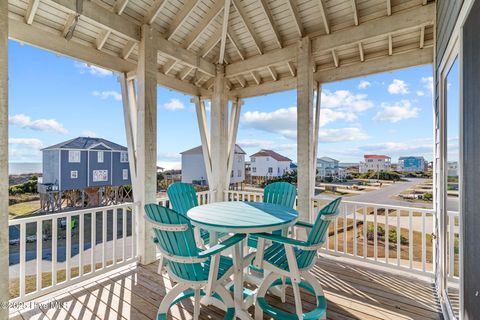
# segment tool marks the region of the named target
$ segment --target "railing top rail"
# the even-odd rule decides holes
[[[61,218],[72,216],[81,215],[90,213],[95,212],[101,212],[105,210],[111,210],[123,208],[132,208],[136,204],[132,202],[127,202],[129,203],[124,203],[120,204],[101,207],[95,207],[78,210],[74,210],[68,211],[49,214],[28,217],[12,219],[9,220],[9,226],[21,224],[41,221]]]
[[[396,209],[401,210],[418,212],[422,213],[423,212],[433,214],[434,210],[433,209],[404,206],[393,205],[377,203],[373,203],[356,201],[346,200],[342,200],[342,204],[349,204],[363,206],[367,206],[377,208],[381,208]],[[322,199],[317,197],[313,197],[312,200],[324,200]]]

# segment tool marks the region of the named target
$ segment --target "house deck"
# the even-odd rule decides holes
[[[315,275],[321,282],[328,300],[327,319],[443,319],[441,308],[433,284],[411,276],[408,277],[352,264],[333,258],[322,256],[313,271]],[[130,266],[109,274],[105,274],[45,297],[40,302],[45,303],[54,301],[63,303],[62,308],[42,309],[38,306],[29,310],[11,310],[10,319],[155,319],[157,309],[163,297],[173,285],[167,275],[161,276],[157,273],[157,262],[146,266]],[[171,319],[181,320],[193,318],[193,304],[189,300],[171,309]],[[287,290],[287,301],[284,305],[277,297],[268,297],[270,303],[286,311],[294,312],[293,294]],[[224,312],[214,307],[202,307],[200,319],[223,319]],[[311,297],[303,292],[302,299],[306,309],[314,308]]]

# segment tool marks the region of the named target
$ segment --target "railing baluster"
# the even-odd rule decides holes
[[[401,212],[398,208],[396,211],[397,227],[396,234],[397,232],[397,266],[400,266],[401,246],[401,235],[400,220],[400,216]]]
[[[449,249],[449,256],[448,254],[449,262],[448,260],[449,265],[449,269],[448,276],[452,277],[453,278],[455,274],[454,269],[455,253],[454,249],[455,235],[454,226],[455,228],[455,217],[451,214],[447,213],[449,222],[449,246],[448,251]]]
[[[334,221],[334,250],[336,254],[338,251],[338,216]]]
[[[92,210],[91,217],[91,271],[92,273],[96,271],[96,259],[95,255],[96,243],[96,212]]]
[[[426,219],[425,212],[422,212],[422,271],[425,272],[426,268],[426,233],[425,229],[426,225]]]
[[[347,239],[347,232],[348,234],[347,225],[347,205],[348,207],[347,203],[343,208],[344,213],[343,216],[343,252],[346,254],[348,252],[347,247],[348,246]]]
[[[107,225],[108,227],[107,220],[107,212],[106,210],[102,210],[102,262],[102,267],[103,269],[106,268],[106,251],[107,233]]]
[[[85,214],[80,214],[79,217],[79,268],[79,276],[82,277],[84,273],[84,240],[85,218]]]
[[[413,213],[411,208],[409,211],[409,239],[408,237],[409,243],[409,268],[412,269],[413,267],[413,232],[412,219]]]
[[[136,215],[138,215],[140,211],[139,209],[139,205],[138,204],[131,206],[131,233],[132,238],[131,243],[132,241],[132,257],[130,258],[135,259],[137,256],[137,249],[136,245],[137,241],[136,237],[137,235],[137,222]]]
[[[56,217],[52,219],[52,249],[51,247],[52,253],[52,286],[55,286],[57,283],[57,270],[56,266],[57,262],[57,242],[58,234],[57,236],[58,226],[58,217],[57,219]]]
[[[356,258],[357,254],[357,215],[356,217],[357,209],[357,205],[354,205],[353,208],[354,208],[353,215],[353,254]]]
[[[19,296],[22,302],[24,300],[25,292],[25,285],[26,287],[25,279],[26,271],[25,273],[26,247],[26,223],[20,223],[20,248],[19,260],[20,258],[19,264],[20,262],[19,269],[20,276],[19,287]]]
[[[384,237],[385,241],[384,240],[385,245],[385,249],[384,247],[385,253],[385,263],[388,264],[389,262],[389,219],[389,212],[388,208],[384,208],[384,223],[385,221],[384,228],[385,233]]]
[[[66,243],[65,241],[66,249],[65,253],[66,269],[66,276],[65,281],[67,282],[70,280],[71,276],[71,265],[70,267],[71,259],[71,216],[67,216],[66,221]]]
[[[122,208],[122,239],[123,243],[122,248],[122,260],[125,261],[127,260],[126,253],[126,244],[127,232],[126,213],[126,209],[124,208]]]
[[[374,260],[377,261],[378,259],[378,232],[377,213],[377,209],[376,207],[372,208],[374,209]]]
[[[42,248],[43,242],[43,237],[42,230],[43,222],[44,221],[41,220],[37,221],[36,240],[37,249],[36,254],[37,259],[36,264],[36,273],[37,271],[36,280],[36,291],[40,291],[42,288],[42,275],[43,269],[42,271],[43,253],[43,246]]]
[[[113,232],[112,230],[113,236],[113,248],[112,252],[113,256],[113,265],[116,265],[117,263],[117,217],[118,213],[117,209],[114,209],[113,212]]]
[[[363,255],[365,259],[368,257],[367,244],[368,246],[368,238],[367,219],[367,208],[365,207],[363,207]]]

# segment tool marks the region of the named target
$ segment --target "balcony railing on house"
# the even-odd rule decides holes
[[[71,285],[129,263],[135,260],[137,256],[136,248],[135,213],[134,204],[129,203],[124,204],[66,212],[9,220],[10,238],[10,301],[25,301]]]

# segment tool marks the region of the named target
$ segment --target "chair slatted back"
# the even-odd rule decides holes
[[[320,210],[318,214],[311,230],[310,231],[307,241],[311,245],[313,245],[322,243],[328,235],[328,229],[331,222],[333,217],[338,213],[338,208],[341,201],[341,196],[329,203]],[[298,260],[298,264],[300,268],[305,267],[311,264],[316,254],[316,250],[311,251],[304,251],[300,256]]]
[[[198,257],[199,250],[196,245],[193,229],[187,217],[168,208],[155,204],[147,204],[145,207],[147,217],[156,222],[166,225],[185,225],[189,226],[186,230],[180,231],[161,230],[153,225],[154,234],[162,250],[170,255],[182,257]],[[170,269],[176,276],[186,280],[197,281],[201,281],[206,280],[204,269],[200,263],[182,263],[168,260],[168,256],[164,256]]]
[[[269,184],[265,187],[264,192],[264,197],[263,202],[268,203],[286,206],[289,207],[293,207],[295,203],[296,197],[296,187],[290,183],[284,182],[276,182]]]
[[[168,187],[167,192],[170,201],[172,205],[172,209],[177,212],[185,215],[188,211],[190,209],[194,207],[198,206],[198,201],[195,189],[192,185],[184,183],[178,182],[174,183]]]

